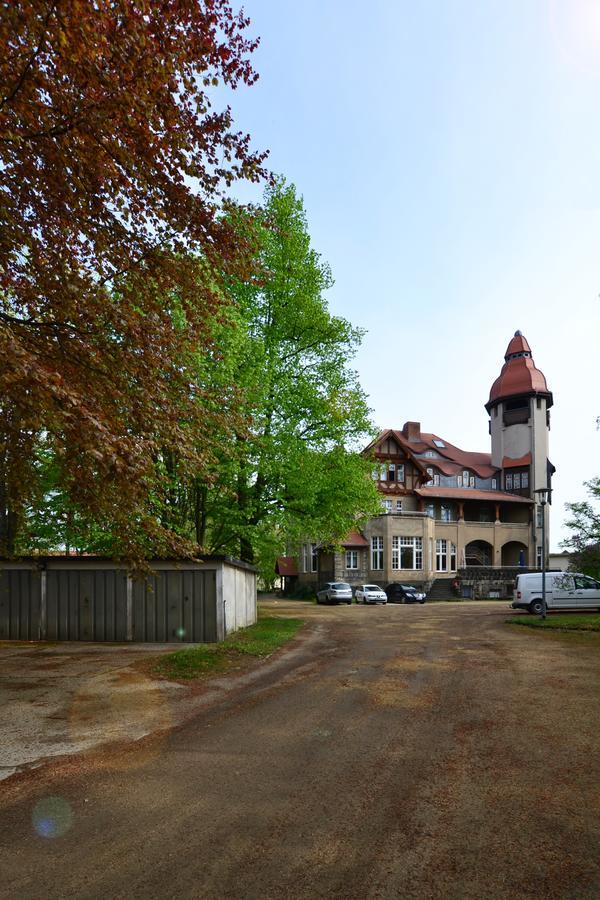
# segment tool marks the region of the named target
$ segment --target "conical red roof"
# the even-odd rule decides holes
[[[548,389],[545,377],[541,371],[537,369],[531,354],[531,349],[525,337],[518,330],[509,343],[505,356],[505,363],[498,378],[494,381],[486,407],[488,410],[502,399],[513,398],[520,395],[545,395],[549,400],[548,406],[552,405],[552,395]]]

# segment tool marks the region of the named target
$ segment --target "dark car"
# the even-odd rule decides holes
[[[426,597],[425,593],[413,585],[397,583],[391,583],[386,586],[385,591],[389,602],[394,603],[425,603]]]

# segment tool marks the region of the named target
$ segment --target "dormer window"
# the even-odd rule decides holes
[[[475,476],[470,473],[469,470],[463,470],[462,475],[457,475],[457,486],[467,488],[470,487],[475,487]]]
[[[426,471],[430,477],[430,481],[432,481],[434,486],[439,486],[440,482],[440,476],[438,471],[431,467],[428,467]]]

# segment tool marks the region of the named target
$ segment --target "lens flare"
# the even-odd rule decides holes
[[[39,836],[46,839],[51,839],[61,837],[71,828],[73,821],[73,812],[68,802],[59,797],[50,797],[39,801],[35,806],[32,815],[33,826]]]

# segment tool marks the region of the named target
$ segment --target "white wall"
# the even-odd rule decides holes
[[[223,577],[222,575],[226,634],[255,623],[257,619],[256,573],[223,563]]]

